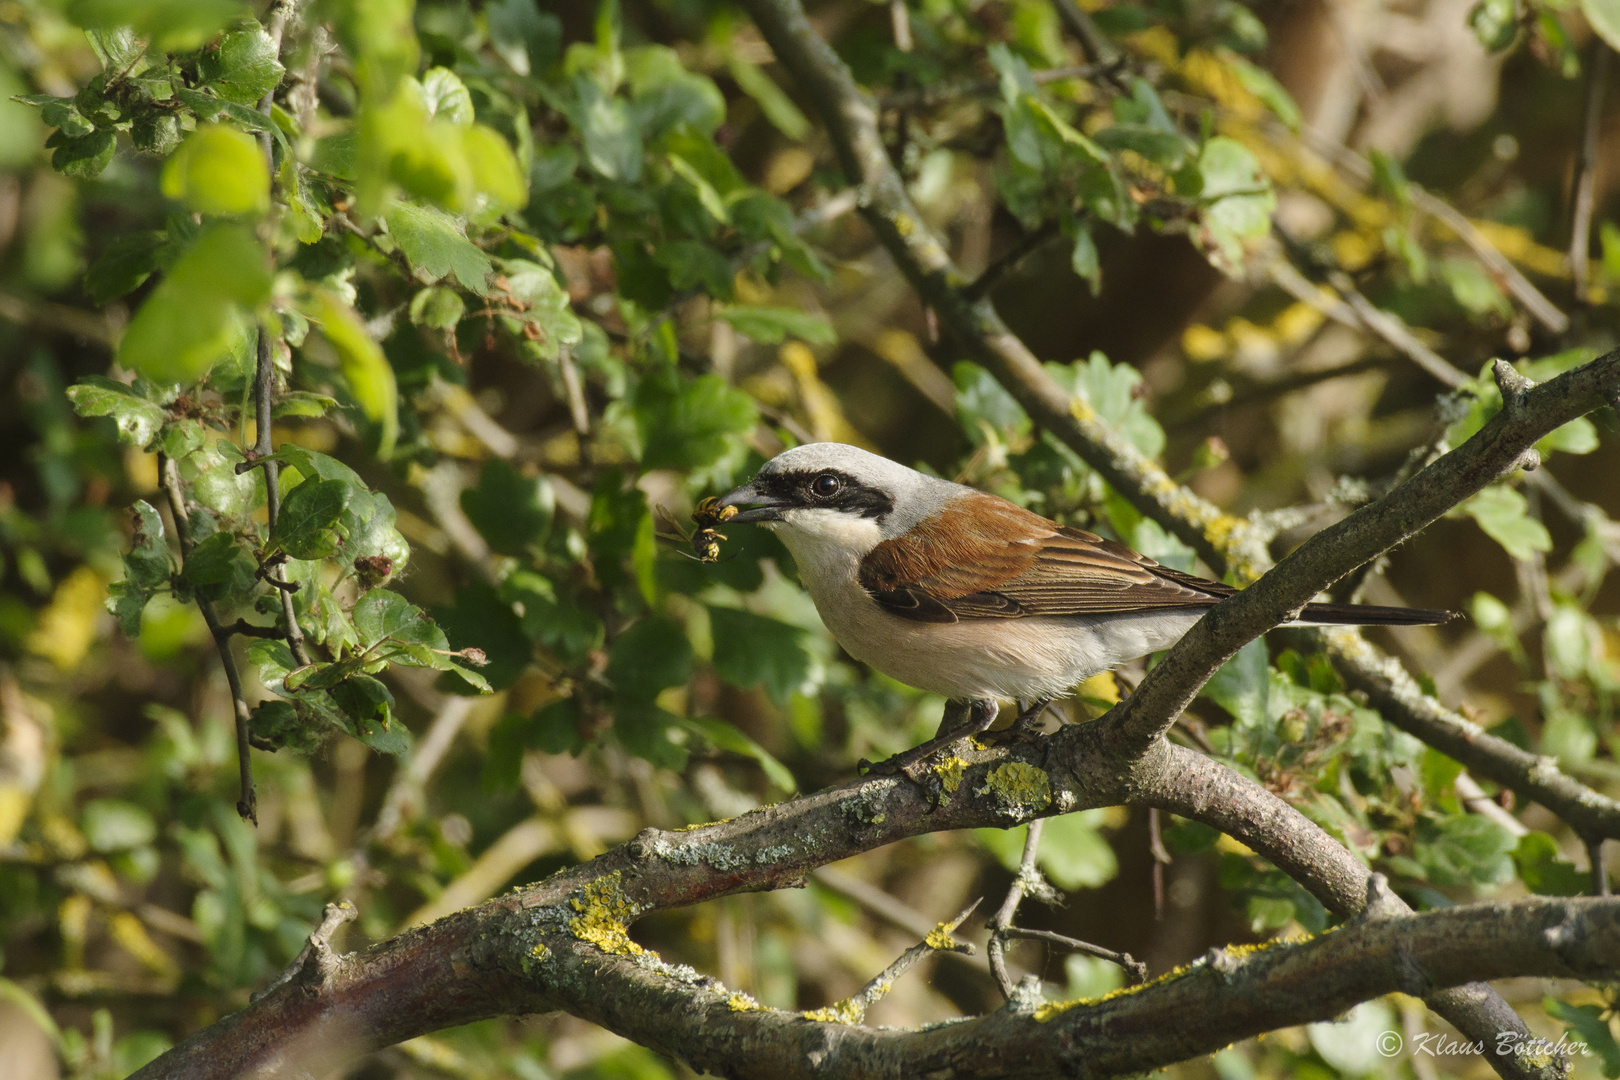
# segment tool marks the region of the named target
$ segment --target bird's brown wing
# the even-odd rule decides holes
[[[1206,607],[1231,594],[1232,588],[1166,568],[1118,543],[1081,530],[1063,527],[995,496],[977,492],[954,501],[900,537],[879,544],[861,563],[859,581],[878,603],[893,614],[920,621],[949,623],[968,618],[1010,618],[1037,615],[1092,615],[1160,608]]]

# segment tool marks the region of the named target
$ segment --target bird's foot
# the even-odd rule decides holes
[[[961,726],[940,734],[917,746],[875,763],[862,758],[856,765],[860,775],[902,775],[930,791],[933,805],[937,806],[943,790],[939,769],[940,762],[931,761],[937,754],[943,758],[953,748],[964,740],[982,734],[995,720],[998,711],[995,702],[972,702],[967,722]]]

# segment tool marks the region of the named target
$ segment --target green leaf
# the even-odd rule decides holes
[[[185,560],[179,579],[209,600],[234,602],[242,599],[255,588],[257,564],[231,532],[217,532],[200,542]]]
[[[1075,273],[1086,281],[1094,297],[1098,294],[1101,284],[1100,258],[1091,229],[1082,223],[1076,226],[1073,234],[1074,244],[1071,256],[1071,266]]]
[[[1604,1006],[1596,1004],[1578,1006],[1549,997],[1543,1003],[1549,1015],[1566,1024],[1584,1046],[1585,1052],[1598,1054],[1603,1075],[1611,1080],[1620,1076],[1620,1045],[1616,1042]]]
[[[262,469],[253,469],[239,475],[234,467],[245,459],[238,448],[227,440],[220,440],[201,447],[190,455],[182,464],[182,473],[191,483],[191,495],[200,505],[225,518],[244,520],[267,501]]]
[[[138,115],[131,125],[131,139],[136,149],[142,153],[159,157],[167,157],[180,145],[183,134],[178,118],[172,115],[147,113]]]
[[[1580,6],[1593,30],[1612,48],[1620,49],[1620,0],[1581,0]]]
[[[92,850],[104,853],[127,850],[151,844],[157,837],[156,822],[148,811],[136,804],[121,800],[104,798],[92,800],[85,804],[81,817],[81,827]]]
[[[757,103],[768,121],[791,141],[802,141],[810,131],[810,122],[788,95],[759,67],[733,51],[727,57],[727,69],[740,89]]]
[[[571,310],[569,296],[550,269],[535,262],[513,259],[501,259],[499,265],[506,280],[505,292],[522,306],[522,315],[511,319],[525,339],[525,349],[541,360],[556,360],[563,349],[578,345],[583,340],[584,326]]]
[[[222,99],[255,108],[264,96],[276,88],[284,73],[274,44],[259,23],[253,22],[223,35],[215,46],[204,50],[198,56],[197,68],[199,78]]]
[[[582,75],[575,78],[580,97],[576,124],[582,131],[586,162],[604,178],[634,185],[640,178],[643,161],[643,145],[641,131],[628,101],[605,94],[595,82]]]
[[[269,206],[270,179],[268,169],[257,143],[252,137],[232,126],[206,123],[198,127],[165,165],[162,175],[162,191],[168,197],[182,202],[192,211],[207,215],[242,215],[263,213]]]
[[[959,361],[952,367],[952,376],[957,389],[956,403],[958,420],[965,432],[977,443],[985,441],[984,429],[1007,436],[1016,436],[1030,431],[1031,423],[1021,405],[983,368],[968,361]]]
[[[338,402],[329,396],[308,391],[290,391],[281,395],[273,409],[273,418],[294,417],[322,417],[338,406]]]
[[[354,607],[352,617],[362,645],[368,648],[385,640],[402,644],[420,645],[442,650],[447,648],[445,634],[421,610],[397,593],[381,588],[369,590]]]
[[[1201,225],[1193,234],[1195,241],[1217,267],[1234,276],[1241,274],[1246,259],[1269,235],[1277,198],[1253,154],[1240,141],[1224,136],[1216,136],[1204,145],[1197,163],[1201,184],[1201,197],[1204,202]]]
[[[324,559],[336,553],[342,540],[341,534],[334,528],[348,504],[352,489],[344,480],[323,480],[312,477],[306,479],[288,493],[282,505],[272,540],[294,559],[313,560]]]
[[[244,318],[268,297],[270,282],[264,252],[247,229],[234,225],[219,225],[203,231],[137,312],[119,344],[118,362],[156,383],[169,385],[193,382],[229,353],[233,341],[242,335]]]
[[[562,33],[560,21],[552,13],[540,11],[533,0],[493,0],[484,7],[492,48],[520,75],[540,74],[554,62],[560,50]]]
[[[1055,885],[1065,890],[1099,887],[1117,876],[1118,864],[1113,849],[1099,829],[1106,812],[1099,808],[1068,814],[1048,819],[1042,831],[1038,863]]]
[[[1302,118],[1298,106],[1287,91],[1269,72],[1245,59],[1227,52],[1221,58],[1242,87],[1261,101],[1285,125],[1291,130],[1298,131]]]
[[[168,586],[172,568],[169,550],[165,541],[165,532],[161,517],[152,505],[144,500],[139,500],[133,505],[134,525],[131,550],[124,555],[126,580],[144,590],[154,590]]]
[[[118,429],[121,442],[139,448],[147,447],[157,435],[165,420],[165,413],[161,407],[138,394],[129,386],[103,376],[86,376],[65,392],[80,416],[104,416],[112,418]]]
[[[1418,839],[1413,855],[1433,883],[1444,886],[1458,886],[1477,883],[1488,886],[1504,884],[1513,878],[1514,866],[1511,856],[1518,842],[1506,828],[1487,818],[1472,814],[1462,814],[1442,820],[1434,834]]]
[[[134,290],[158,268],[160,255],[168,243],[168,234],[162,231],[141,231],[121,235],[112,241],[85,273],[84,289],[93,303],[103,305]]]
[[[1484,489],[1462,504],[1455,512],[1473,517],[1483,530],[1515,559],[1528,559],[1536,552],[1546,552],[1552,548],[1551,537],[1542,523],[1527,516],[1528,504],[1524,496],[1514,488],[1499,484]]]
[[[1137,124],[1116,124],[1096,131],[1093,137],[1097,144],[1111,151],[1130,150],[1169,171],[1179,170],[1194,148],[1186,137],[1175,132]]]
[[[1566,896],[1584,896],[1591,888],[1591,875],[1577,870],[1573,864],[1561,859],[1556,839],[1545,832],[1531,831],[1520,837],[1512,855],[1520,878],[1531,892],[1541,895]]]
[[[399,201],[387,212],[386,219],[389,232],[414,268],[421,270],[435,281],[453,273],[462,286],[479,295],[487,293],[486,279],[492,269],[489,257],[465,237],[461,223],[439,209]]]
[[[53,148],[51,163],[53,168],[66,175],[83,179],[89,179],[99,175],[111,161],[116,143],[115,132],[110,128],[93,131],[80,137],[67,137],[59,133],[47,141],[47,146]]]
[[[454,329],[465,313],[465,304],[459,295],[452,288],[432,287],[420,290],[413,296],[408,309],[411,323],[448,331]]]
[[[1588,417],[1580,417],[1559,427],[1536,444],[1537,450],[1545,457],[1555,451],[1576,454],[1589,454],[1599,447],[1599,438],[1596,426]]]
[[[519,556],[543,540],[551,523],[554,510],[554,500],[550,485],[542,477],[525,477],[501,458],[491,458],[483,465],[478,486],[465,489],[460,498],[462,510],[495,552]]]
[[[141,499],[133,506],[134,524],[131,548],[123,557],[125,580],[112,583],[108,588],[107,610],[115,616],[123,633],[132,640],[141,634],[144,609],[154,595],[169,588],[172,568],[161,517],[149,503]]]
[[[374,750],[398,756],[408,752],[411,744],[409,734],[403,724],[393,721],[394,698],[385,685],[373,677],[361,674],[350,676],[332,687],[329,691],[332,699],[350,722],[349,732]]]
[[[778,705],[784,705],[795,691],[802,687],[810,674],[811,659],[804,646],[804,633],[797,627],[746,611],[711,606],[709,610],[713,645],[713,661],[716,672],[727,684],[744,690],[761,685]]]
[[[1140,373],[1128,364],[1111,364],[1101,352],[1095,351],[1085,360],[1068,365],[1049,364],[1043,365],[1055,381],[1084,402],[1099,418],[1147,456],[1156,458],[1165,446],[1164,430],[1147,410],[1139,396]]]
[[[671,741],[670,730],[683,725],[681,719],[647,701],[618,699],[613,704],[614,734],[627,751],[656,765],[673,770],[682,770],[687,762],[687,750]]]
[[[391,457],[398,434],[398,390],[394,371],[356,313],[332,294],[322,292],[304,313],[316,324],[338,355],[340,366],[351,393],[363,414],[380,428],[378,456],[384,460]]]
[[[647,616],[620,634],[612,643],[606,675],[618,694],[626,698],[649,700],[665,689],[685,684],[690,676],[692,664],[692,649],[683,628],[659,616]]]
[[[471,96],[460,77],[447,68],[436,66],[425,72],[421,79],[424,101],[431,117],[442,119],[457,126],[469,126],[475,121],[475,113]]]
[[[1202,695],[1211,699],[1229,712],[1242,725],[1255,728],[1265,722],[1271,682],[1265,645],[1263,639],[1256,639],[1245,646],[1214,675],[1205,686]]]
[[[830,345],[837,342],[837,333],[824,317],[789,308],[748,305],[735,305],[721,310],[718,315],[741,333],[761,343],[777,344],[789,337],[798,337],[812,344]]]
[[[772,784],[783,792],[792,793],[798,791],[796,780],[787,768],[752,739],[732,725],[722,720],[707,718],[680,719],[680,725],[705,739],[718,749],[749,757],[758,763]]]
[[[195,50],[235,20],[252,16],[248,6],[235,0],[71,0],[66,9],[67,18],[76,25],[84,28],[109,32],[128,27],[134,35],[150,41],[152,49],[159,53],[177,53]]]
[[[688,381],[671,368],[649,372],[638,385],[633,401],[634,420],[643,446],[641,461],[644,468],[696,469],[712,465],[731,449],[735,440],[752,429],[757,420],[757,410],[751,397],[728,386],[722,376],[711,374]]]

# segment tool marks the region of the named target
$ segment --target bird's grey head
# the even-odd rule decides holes
[[[811,443],[786,451],[766,463],[751,482],[723,496],[721,504],[740,508],[731,521],[762,523],[805,534],[857,533],[871,538],[871,544],[900,535],[969,489],[922,473],[853,446],[837,443]]]

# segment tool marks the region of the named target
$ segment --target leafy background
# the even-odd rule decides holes
[[[9,1076],[122,1076],[189,1031],[242,1005],[296,954],[325,900],[356,902],[350,949],[596,854],[640,830],[711,820],[828,783],[931,735],[942,704],[848,662],[827,635],[771,537],[736,526],[715,565],[693,562],[677,534],[697,499],[739,481],[780,448],[816,438],[855,442],[1108,534],[1184,569],[1195,560],[1029,419],[983,370],[959,360],[861,222],[823,131],[742,11],[702,0],[593,4],[336,0],[299,9],[275,47],[270,10],[229,0],[12,0],[0,12],[0,720],[0,1058]],[[1482,365],[1501,354],[1542,379],[1613,343],[1620,261],[1611,176],[1602,170],[1582,280],[1564,256],[1585,89],[1620,21],[1610,3],[1082,3],[1118,65],[1096,71],[1046,0],[877,4],[830,0],[812,18],[885,108],[890,147],[924,216],[1065,388],[1202,495],[1274,527],[1281,552],[1480,424],[1500,403]],[[1450,703],[1613,795],[1620,672],[1616,421],[1605,413],[1550,436],[1543,471],[1489,489],[1348,588],[1370,601],[1462,608],[1470,622],[1381,636]],[[1177,735],[1262,780],[1386,874],[1414,906],[1591,889],[1585,851],[1560,821],[1485,787],[1495,811],[1469,810],[1461,770],[1345,694],[1328,664],[1279,641],[1251,646],[1215,680]],[[850,995],[936,920],[1006,888],[1021,832],[924,836],[834,867],[800,890],[730,899],[641,923],[641,940],[775,1006],[814,1008]],[[1326,928],[1315,900],[1256,856],[1200,826],[1108,809],[1053,820],[1039,862],[1066,901],[1027,909],[1030,923],[1133,952],[1159,972],[1218,944]],[[682,1068],[577,1021],[546,1017],[478,1024],[374,1055],[363,1076],[674,1077]],[[1477,1059],[1381,1059],[1372,1036],[1439,1022],[1398,997],[1171,1070],[1186,1077],[1481,1075]],[[1620,1075],[1609,988],[1527,980],[1502,987],[1543,1035],[1573,1030],[1594,1046],[1576,1075]],[[912,1026],[998,1003],[984,970],[951,960],[904,980],[871,1020]],[[239,818],[232,696],[202,608],[228,626],[302,629],[308,664],[274,635],[230,638],[252,712],[258,827]],[[274,364],[278,519],[270,528],[263,468],[236,471],[259,435],[251,395],[259,326]],[[1106,991],[1116,970],[1025,943],[1013,955],[1056,995]],[[1121,690],[1102,677],[1069,710],[1084,720]],[[1553,327],[1504,264],[1572,316]]]

